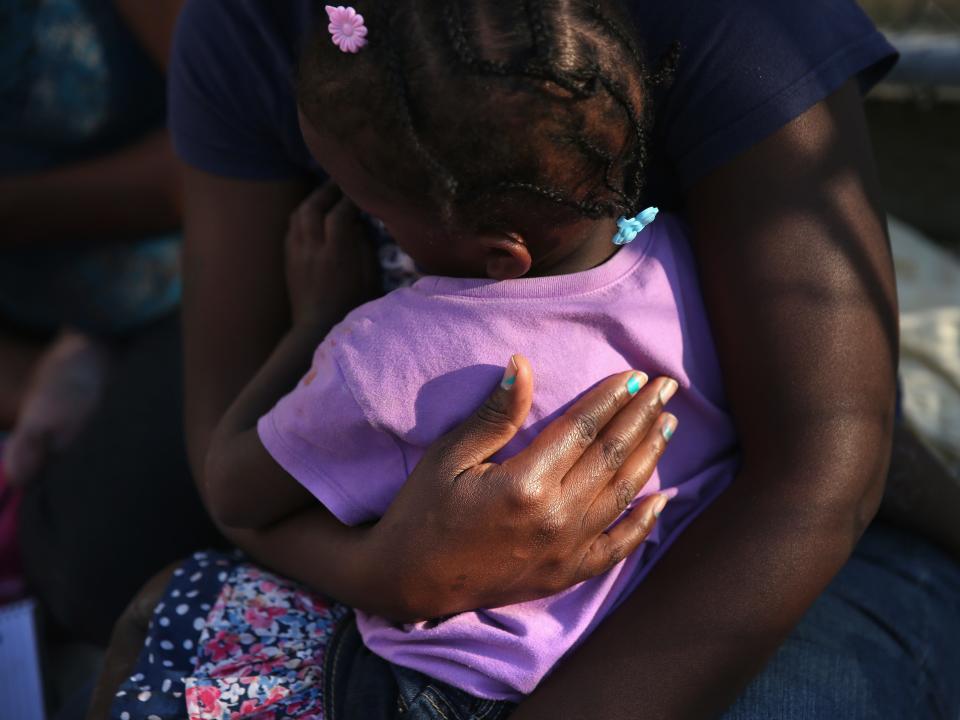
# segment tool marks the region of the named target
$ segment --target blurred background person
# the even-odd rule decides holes
[[[164,563],[210,541],[213,533],[189,479],[182,436],[178,309],[180,298],[179,173],[165,126],[165,71],[173,24],[181,4],[180,0],[3,0],[0,4],[0,429],[7,432],[2,448],[4,512],[11,514],[19,503],[19,532],[24,574],[57,636],[103,645],[118,614],[143,580]],[[14,541],[10,530],[0,541],[1,570],[8,595],[17,592]]]

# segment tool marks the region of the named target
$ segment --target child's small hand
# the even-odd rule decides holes
[[[291,216],[286,239],[286,262],[287,284],[294,324],[318,322],[328,324],[337,322],[352,309],[376,296],[380,290],[379,273],[375,253],[358,209],[334,183],[328,182],[308,196]]]

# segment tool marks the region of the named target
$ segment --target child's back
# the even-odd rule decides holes
[[[526,426],[496,460],[516,453],[580,394],[602,378],[630,368],[676,378],[681,389],[670,405],[683,427],[642,493],[676,492],[651,535],[636,553],[605,575],[543,600],[461,614],[443,620],[400,627],[358,612],[358,622],[366,645],[380,656],[485,698],[517,700],[531,691],[558,660],[625,597],[689,521],[726,487],[735,469],[735,435],[724,405],[721,379],[692,260],[680,222],[663,215],[634,241],[600,267],[580,273],[500,282],[431,277],[358,308],[330,333],[315,355],[313,368],[299,386],[259,423],[260,436],[271,455],[345,523],[358,524],[381,516],[430,443],[464,419],[501,377],[503,357],[519,349],[529,358],[537,377],[533,407]]]

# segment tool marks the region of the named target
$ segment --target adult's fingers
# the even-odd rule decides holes
[[[634,396],[610,421],[598,434],[596,439],[584,452],[562,482],[564,493],[583,506],[589,505],[607,486],[608,482],[620,469],[649,431],[661,414],[665,404],[672,398],[678,386],[676,382],[669,378],[661,377],[637,390]],[[634,497],[631,493],[627,502]],[[625,503],[620,511],[627,507]]]
[[[521,355],[517,354],[512,356],[506,367],[500,383],[479,408],[465,421],[431,445],[426,454],[428,460],[439,464],[456,475],[485,461],[509,443],[519,430],[530,411],[533,393],[533,374],[529,362]]]
[[[627,508],[651,477],[677,427],[677,419],[668,412],[660,415],[645,436],[617,471],[609,482],[604,485],[586,512],[584,526],[588,532],[599,532],[609,527]]]
[[[577,582],[581,582],[607,571],[620,562],[635,550],[649,535],[668,500],[667,495],[657,494],[646,498],[616,525],[596,538],[589,548],[577,573]]]
[[[560,417],[548,424],[526,449],[504,463],[505,469],[514,474],[527,474],[558,484],[593,443],[599,434],[624,406],[637,394],[647,381],[647,376],[643,373],[628,371],[613,375],[602,381],[587,393]]]

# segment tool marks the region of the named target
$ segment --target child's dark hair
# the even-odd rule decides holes
[[[678,50],[672,50],[655,73],[649,73],[626,10],[618,0],[358,0],[352,6],[366,18],[369,45],[355,55],[340,52],[324,28],[306,47],[300,68],[299,103],[309,122],[347,141],[381,145],[375,169],[398,187],[424,187],[445,218],[460,222],[481,214],[487,219],[543,207],[554,221],[634,215],[640,208],[647,152],[646,141],[649,112],[648,88],[661,83],[672,73]]]

